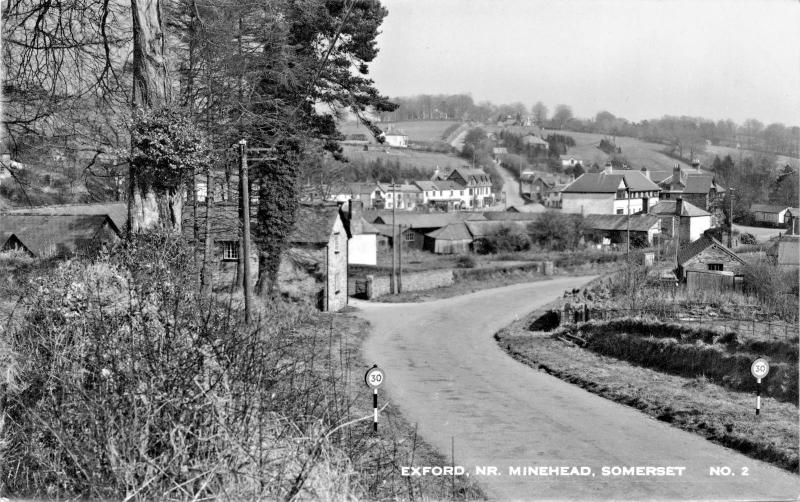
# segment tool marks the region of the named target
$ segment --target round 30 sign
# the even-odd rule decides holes
[[[384,382],[385,378],[385,374],[383,370],[377,366],[374,366],[368,370],[365,375],[365,381],[368,386],[372,388],[377,388],[381,386]]]
[[[758,358],[752,363],[751,368],[751,374],[757,379],[761,379],[767,376],[769,372],[770,367],[768,361],[763,358]]]

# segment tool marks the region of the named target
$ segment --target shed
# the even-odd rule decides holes
[[[678,276],[685,280],[687,271],[710,271],[714,272],[725,271],[730,271],[736,276],[741,276],[747,263],[735,253],[730,250],[717,240],[706,234],[700,238],[690,243],[678,251]]]
[[[107,214],[85,215],[37,214],[14,213],[3,215],[0,219],[0,250],[21,249],[36,258],[45,258],[71,255],[94,251],[103,245],[118,241],[121,235],[120,231],[112,219]]]
[[[455,222],[425,235],[424,244],[424,249],[439,254],[446,254],[465,253],[469,251],[471,242],[473,241],[472,235],[464,222]]]

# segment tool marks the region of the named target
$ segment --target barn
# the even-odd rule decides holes
[[[455,222],[424,235],[424,249],[439,254],[447,254],[468,253],[473,240],[472,236],[464,222]]]

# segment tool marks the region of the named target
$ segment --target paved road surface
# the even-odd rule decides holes
[[[506,193],[507,203],[508,207],[524,205],[526,202],[520,194],[520,186],[518,181],[514,178],[512,173],[507,169],[498,165],[497,169],[503,179],[504,182],[502,190]]]
[[[421,436],[449,456],[452,436],[455,441],[455,461],[475,477],[475,466],[497,466],[500,476],[477,476],[494,500],[603,500],[616,499],[639,500],[765,500],[796,499],[800,491],[800,478],[658,421],[638,411],[604,399],[510,359],[497,345],[492,334],[518,317],[550,301],[562,293],[591,279],[583,277],[516,285],[448,299],[413,304],[353,303],[362,310],[359,314],[371,322],[374,328],[364,347],[367,362],[375,362],[386,369],[388,397],[411,422],[417,422]],[[508,466],[590,466],[596,477],[525,477],[508,475]],[[685,466],[683,477],[602,477],[601,466]],[[726,466],[733,470],[735,477],[709,477],[711,466]],[[742,476],[745,467],[749,476]]]
[[[746,226],[734,224],[734,230],[738,231],[741,233],[750,233],[760,242],[765,242],[774,237],[778,236],[779,232],[781,234],[787,233],[785,228],[778,228],[758,227]]]

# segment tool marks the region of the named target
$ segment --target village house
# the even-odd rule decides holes
[[[575,179],[574,176],[542,171],[524,171],[520,177],[520,188],[521,194],[537,202],[543,203],[547,198],[550,192],[558,185],[563,185],[571,183]]]
[[[671,200],[681,196],[684,201],[690,203],[703,210],[713,212],[721,202],[725,189],[717,183],[713,175],[704,173],[698,169],[690,170],[685,170],[676,165],[673,169],[672,175],[658,182],[660,193],[659,197],[663,200]]]
[[[347,277],[349,232],[340,213],[338,204],[300,204],[297,209],[294,229],[287,238],[287,247],[282,258],[278,276],[278,291],[289,298],[312,303],[324,311],[339,311],[347,305]],[[229,285],[239,280],[243,265],[241,254],[241,235],[237,202],[230,201],[214,205],[211,224],[216,260],[214,279],[217,284]],[[195,225],[194,212],[190,204],[184,211],[183,232],[190,241],[194,239]],[[202,242],[205,238],[205,203],[196,212],[197,237]],[[250,258],[251,279],[255,285],[258,272],[258,254],[256,243],[252,242]]]
[[[649,213],[649,208],[657,203],[660,189],[657,185],[648,179],[639,171],[627,170],[614,171],[613,167],[607,166],[604,171],[597,173],[584,173],[561,191],[562,211],[566,213],[591,214],[633,214],[642,212]]]
[[[548,150],[550,145],[546,141],[539,137],[533,134],[529,134],[523,137],[519,140],[526,148]]]
[[[677,258],[678,268],[678,278],[685,279],[689,271],[708,272],[732,272],[734,276],[742,276],[746,262],[720,242],[707,234],[679,249]]]
[[[408,148],[408,135],[401,132],[394,131],[390,131],[383,134],[382,136],[386,144],[392,147],[403,148]]]
[[[372,208],[376,197],[380,192],[378,184],[374,182],[354,182],[350,183],[339,184],[330,190],[327,200],[343,203],[353,200],[360,201],[364,208]]]
[[[348,243],[348,265],[377,265],[378,247],[378,240],[379,231],[371,224],[366,221],[363,217],[363,202],[351,199],[346,204],[341,206],[341,215],[351,237]]]
[[[711,229],[712,219],[711,214],[678,197],[674,200],[662,200],[650,209],[650,213],[657,216],[661,219],[661,233],[667,237],[672,237],[675,230],[680,242],[688,243],[700,238],[706,230]]]
[[[470,199],[467,187],[453,180],[444,180],[430,181],[425,180],[413,182],[421,189],[423,203],[431,207],[444,210],[460,210],[467,207]]]
[[[787,222],[787,213],[790,215],[800,215],[800,209],[790,207],[785,205],[751,204],[750,211],[753,216],[754,221],[757,225],[772,226],[785,226]]]
[[[572,155],[560,155],[559,157],[563,168],[569,168],[567,167],[573,168],[578,165],[582,165],[583,161],[579,158]]]
[[[409,248],[420,249],[424,247],[425,235],[455,222],[460,222],[470,220],[485,219],[480,213],[461,213],[457,212],[449,213],[405,213],[383,214],[376,217],[372,222],[374,227],[383,232],[390,232],[394,224],[396,234],[403,240],[402,245]]]
[[[492,182],[490,176],[481,169],[475,169],[464,167],[460,167],[447,170],[441,172],[437,169],[432,177],[432,181],[447,180],[453,181],[466,188],[466,205],[463,209],[476,209],[491,206],[494,202],[494,196],[492,193]]]
[[[35,258],[44,258],[65,257],[95,252],[104,246],[111,245],[120,240],[121,230],[108,214],[35,214],[14,212],[0,214],[0,251],[21,251]]]
[[[547,191],[544,199],[542,203],[546,208],[551,209],[562,209],[562,195],[563,191],[570,183],[566,183],[564,184],[557,184]]]
[[[657,216],[649,214],[617,215],[613,214],[589,214],[584,217],[582,231],[587,240],[601,245],[618,244],[625,244],[630,233],[631,245],[649,245],[653,243],[655,236],[660,233],[660,221]]]
[[[423,205],[423,199],[422,190],[417,185],[410,183],[378,183],[374,195],[372,206],[377,209],[386,209],[413,210],[419,205]]]

